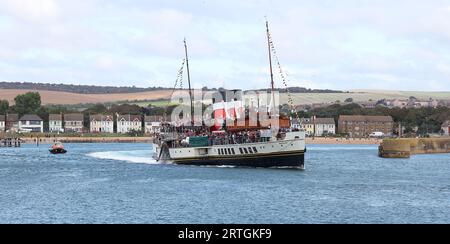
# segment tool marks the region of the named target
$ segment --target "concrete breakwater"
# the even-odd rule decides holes
[[[379,148],[379,156],[385,158],[408,158],[412,155],[419,154],[427,154],[446,153],[450,153],[450,138],[413,138],[409,139],[387,139],[382,142]]]

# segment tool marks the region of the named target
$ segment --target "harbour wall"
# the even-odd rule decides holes
[[[409,139],[385,139],[381,144],[379,148],[379,156],[385,158],[408,158],[413,155],[420,154],[429,154],[446,153],[450,153],[450,138],[413,138]]]

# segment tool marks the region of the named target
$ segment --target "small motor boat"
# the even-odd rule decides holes
[[[55,154],[63,154],[67,153],[67,150],[65,150],[64,145],[61,143],[56,143],[49,149],[50,153]]]

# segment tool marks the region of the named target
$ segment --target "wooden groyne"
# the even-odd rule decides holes
[[[446,153],[450,153],[450,138],[413,138],[409,139],[387,139],[382,142],[379,148],[379,156],[385,158],[408,158],[416,154],[429,154]]]
[[[4,138],[0,139],[0,147],[21,147],[22,141],[20,138]]]

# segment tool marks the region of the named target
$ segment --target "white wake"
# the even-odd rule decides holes
[[[107,159],[111,160],[124,161],[133,163],[152,164],[161,164],[154,159],[153,158],[153,152],[149,150],[137,150],[135,151],[116,151],[96,152],[88,154],[86,155],[88,156],[100,159]]]

